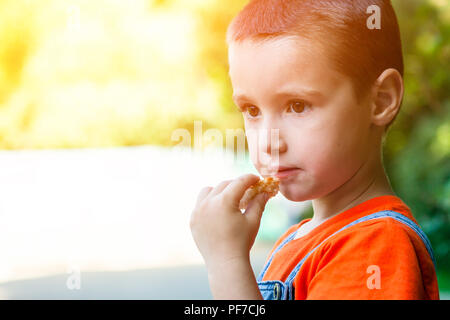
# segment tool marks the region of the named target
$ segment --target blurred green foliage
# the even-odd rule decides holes
[[[386,138],[384,155],[385,165],[395,191],[410,208],[432,243],[437,259],[438,269],[442,271],[450,271],[450,223],[449,219],[450,207],[450,1],[409,1],[393,1],[399,20],[403,44],[405,64],[405,95],[401,111]]]

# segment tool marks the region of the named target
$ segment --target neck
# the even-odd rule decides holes
[[[320,223],[333,216],[349,209],[372,198],[384,195],[397,195],[393,192],[382,164],[381,152],[379,156],[374,156],[363,164],[352,177],[339,187],[325,196],[312,201],[314,213],[312,220],[316,223]]]

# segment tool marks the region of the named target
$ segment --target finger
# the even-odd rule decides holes
[[[250,188],[246,190],[243,196],[240,201],[239,205],[239,209],[246,209],[249,203],[256,195],[256,190]]]
[[[226,201],[237,208],[239,207],[239,203],[244,195],[245,191],[258,181],[259,181],[259,177],[253,174],[246,174],[234,180],[230,183],[226,187],[223,192],[223,195]]]
[[[259,224],[266,205],[270,197],[268,194],[263,192],[263,193],[257,195],[249,204],[245,211],[245,215],[252,223]]]
[[[220,193],[225,189],[228,184],[232,182],[232,180],[225,180],[227,181],[223,181],[216,186],[211,192],[211,195],[216,195]]]
[[[207,187],[202,188],[197,197],[196,205],[198,205],[202,200],[206,198],[213,188],[209,186]]]

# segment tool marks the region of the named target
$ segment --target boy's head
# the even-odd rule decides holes
[[[279,140],[276,148],[279,153],[279,166],[302,168],[301,173],[282,182],[281,190],[289,200],[299,201],[320,197],[336,188],[365,164],[375,161],[380,155],[381,140],[385,131],[395,118],[400,107],[403,94],[403,64],[398,23],[389,0],[253,0],[237,15],[230,25],[227,34],[229,49],[230,76],[233,87],[235,104],[243,111],[247,132],[265,130],[269,138],[256,140],[248,136],[250,154],[258,170],[263,173],[270,165],[260,157],[263,152],[269,158],[273,147],[270,138],[270,129],[279,129]],[[296,181],[302,179],[304,188],[289,188],[288,180]],[[380,29],[369,28],[368,19],[380,19]]]

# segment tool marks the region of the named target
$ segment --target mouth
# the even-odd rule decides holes
[[[280,179],[285,179],[294,175],[298,174],[301,170],[300,168],[286,167],[281,167],[281,165],[278,169],[278,171],[273,175],[276,177]]]

